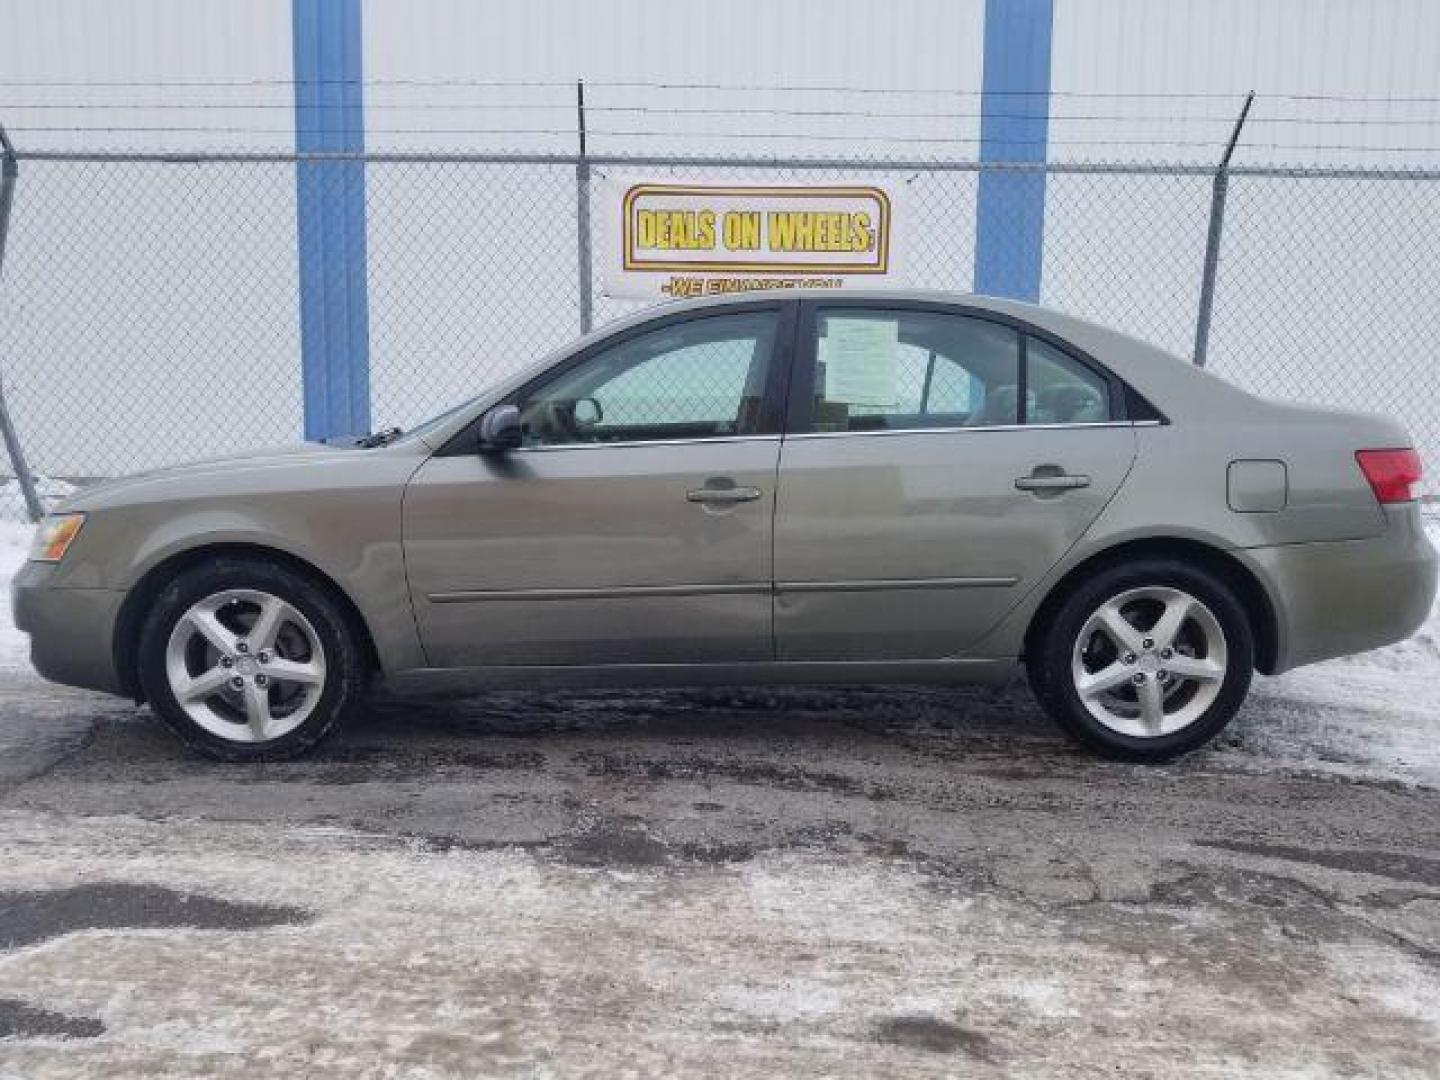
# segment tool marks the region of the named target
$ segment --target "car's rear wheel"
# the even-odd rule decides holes
[[[224,558],[183,571],[163,588],[143,622],[139,647],[140,682],[154,710],[189,746],[222,760],[261,760],[291,757],[308,749],[337,726],[363,697],[368,671],[362,640],[347,612],[329,591],[290,567],[256,559]]]
[[[1245,609],[1228,582],[1209,570],[1174,560],[1153,558],[1104,568],[1069,592],[1035,636],[1026,662],[1037,698],[1059,725],[1084,744],[1111,755],[1162,761],[1206,743],[1229,723],[1247,694],[1254,667],[1254,637]]]

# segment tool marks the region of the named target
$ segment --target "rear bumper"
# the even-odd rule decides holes
[[[11,587],[12,610],[17,627],[30,635],[31,662],[42,677],[57,683],[115,694],[126,693],[116,670],[113,645],[116,621],[125,593],[112,590],[87,588],[52,588],[47,584],[55,567],[31,561],[15,575]]]
[[[1386,507],[1388,526],[1382,535],[1372,539],[1326,543],[1309,543],[1250,549],[1242,553],[1266,584],[1277,619],[1276,673],[1309,663],[1360,652],[1395,643],[1413,634],[1429,616],[1436,593],[1437,555],[1426,536],[1417,505]]]

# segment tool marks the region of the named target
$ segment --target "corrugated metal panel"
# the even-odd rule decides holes
[[[540,3],[514,0],[478,5],[467,0],[368,0],[365,17],[372,31],[367,59],[373,78],[405,77],[569,80],[575,78],[773,85],[873,85],[909,89],[978,86],[979,32],[983,0],[927,0],[896,4],[859,0],[740,0],[727,4],[678,4],[670,0],[627,0],[611,3],[569,0]]]
[[[293,113],[290,0],[130,0],[11,0],[0,7],[0,121],[14,132],[17,143],[26,148],[130,148],[156,150],[239,147],[286,150],[293,146]]]
[[[1053,61],[1052,158],[1216,161],[1246,92],[1258,94],[1236,162],[1312,163],[1437,164],[1440,133],[1440,5],[1428,0],[1103,0],[1056,0]]]
[[[866,154],[895,149],[898,135],[928,140],[912,144],[931,155],[973,156],[977,134],[984,2],[979,0],[879,4],[869,0],[742,0],[724,5],[677,4],[669,0],[518,2],[478,5],[460,0],[369,0],[366,6],[369,143],[375,147],[518,147],[572,150],[575,144],[574,80],[586,79],[593,150]],[[913,91],[884,97],[835,91],[835,86]],[[416,135],[404,129],[420,126],[460,128],[446,135]],[[486,87],[475,82],[536,83],[527,87]]]
[[[301,427],[294,170],[289,165],[72,165],[29,161],[21,165],[0,305],[0,369],[21,422],[35,466],[63,474],[84,475],[208,454],[295,438]],[[22,149],[136,149],[150,151],[250,148],[287,151],[294,146],[290,0],[9,0],[0,6],[0,117]],[[206,422],[177,425],[176,417],[204,417]]]
[[[726,5],[675,4],[672,0],[471,2],[467,0],[368,0],[365,6],[368,124],[373,148],[570,150],[574,144],[573,81],[587,79],[596,150],[724,150],[872,154],[904,148],[918,155],[974,157],[977,137],[984,1],[738,0]],[[1440,126],[1440,3],[1416,0],[1056,0],[1051,158],[1213,161],[1246,90],[1259,92],[1240,161],[1437,163]],[[30,147],[289,148],[293,124],[289,0],[13,0],[0,7],[0,117]],[[886,96],[839,92],[833,86],[897,90]],[[686,84],[689,90],[635,84]]]

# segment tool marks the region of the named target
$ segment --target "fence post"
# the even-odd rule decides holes
[[[581,79],[577,84],[577,127],[579,155],[576,168],[577,210],[577,247],[580,327],[582,334],[588,334],[593,326],[592,256],[590,190],[590,165],[588,160],[584,89],[584,83]]]
[[[1196,366],[1204,367],[1206,363],[1214,294],[1224,219],[1230,161],[1254,99],[1254,91],[1247,95],[1214,177],[1201,289],[1195,334],[1193,361]]]
[[[0,380],[0,430],[26,504],[26,509],[32,522],[38,522],[45,514],[17,433],[10,416],[3,389],[3,380]],[[4,258],[15,185],[18,177],[18,161],[13,147],[4,129],[0,126],[0,275],[3,275]]]

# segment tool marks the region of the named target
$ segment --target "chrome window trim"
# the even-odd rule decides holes
[[[656,446],[681,446],[723,443],[779,442],[783,436],[777,434],[755,434],[757,435],[701,436],[679,439],[631,440],[608,442],[577,442],[515,447],[506,454],[625,448]]]
[[[842,437],[909,435],[914,434],[945,434],[1046,430],[1136,428],[1164,426],[1161,420],[1142,420],[1063,424],[1042,424],[904,428],[835,432],[805,432],[790,434],[766,434],[719,436],[702,436],[680,439],[631,440],[593,443],[580,442],[516,447],[506,454],[549,453],[563,451],[617,449],[656,446],[682,446],[724,443],[760,443],[807,439],[824,439]]]
[[[1116,421],[1081,423],[991,425],[984,426],[926,427],[830,432],[803,432],[785,436],[786,440],[823,439],[850,437],[889,436],[925,434],[979,434],[989,432],[1007,432],[1047,430],[1072,430],[1152,427],[1161,426],[1162,421],[1154,420]]]

